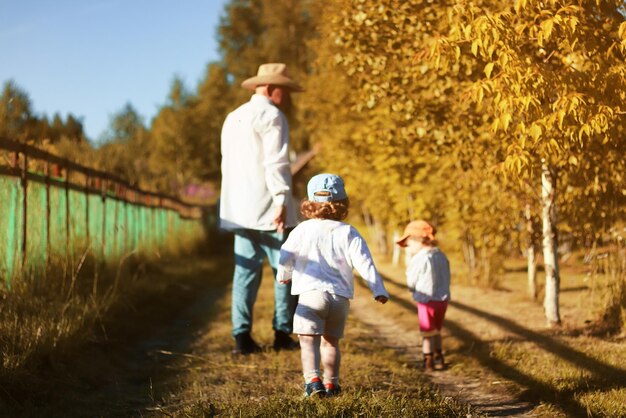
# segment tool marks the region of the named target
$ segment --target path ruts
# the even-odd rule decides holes
[[[450,397],[459,402],[471,405],[478,411],[491,416],[514,417],[528,417],[537,416],[531,411],[537,406],[527,402],[523,401],[510,394],[502,387],[503,381],[499,377],[489,374],[476,377],[464,375],[454,368],[448,368],[447,370],[428,373],[429,380],[437,386],[441,394],[445,397]],[[408,358],[420,364],[422,360],[421,347],[421,339],[419,335],[416,312],[409,294],[401,283],[403,278],[396,277],[398,273],[390,269],[380,269],[387,276],[385,283],[391,294],[391,304],[400,304],[405,308],[412,309],[414,327],[409,326],[405,318],[401,321],[396,320],[389,315],[381,315],[379,310],[373,315],[369,305],[372,303],[367,290],[360,289],[351,305],[351,315],[355,315],[362,322],[375,329],[385,345],[405,354]],[[454,300],[471,306],[471,300],[466,300],[467,293],[457,288],[454,296]],[[474,329],[493,329],[492,325],[485,323],[479,325],[480,318],[472,318]],[[456,320],[459,314],[453,305],[448,309],[447,317]],[[445,339],[450,337],[450,331],[444,328],[444,350],[446,346]]]

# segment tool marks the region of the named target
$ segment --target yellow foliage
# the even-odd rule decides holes
[[[561,0],[516,0],[513,7],[505,0],[454,4],[413,0],[331,0],[324,3],[323,19],[319,22],[320,36],[313,46],[318,55],[305,108],[318,121],[311,140],[321,142],[327,168],[341,172],[352,189],[364,192],[353,195],[355,206],[393,227],[414,216],[435,217],[460,233],[495,241],[495,235],[514,234],[515,215],[538,188],[540,159],[544,159],[559,170],[565,190],[583,190],[593,170],[611,170],[615,166],[624,167],[616,150],[624,149],[625,133],[626,71],[621,43],[626,30],[615,14],[604,14],[610,2],[601,1],[602,5]],[[496,230],[479,223],[487,214],[504,228]],[[606,175],[605,182],[624,182]],[[567,204],[562,213],[574,210]]]
[[[485,74],[488,79],[491,78],[491,74],[493,70],[494,66],[494,63],[491,62],[485,65],[484,72]]]

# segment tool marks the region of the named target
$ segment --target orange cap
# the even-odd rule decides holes
[[[417,220],[409,223],[405,228],[404,233],[400,239],[395,242],[400,246],[405,248],[406,244],[406,241],[409,237],[426,238],[433,240],[436,233],[436,228],[432,225],[426,221],[422,220]]]

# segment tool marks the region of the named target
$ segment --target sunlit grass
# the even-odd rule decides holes
[[[192,251],[197,244],[197,239],[182,243],[172,239],[160,252],[133,252],[122,258],[105,263],[89,248],[71,257],[52,256],[44,269],[28,270],[13,281],[11,288],[5,287],[0,288],[0,352],[1,358],[0,379],[6,380],[15,374],[23,375],[30,370],[36,370],[40,363],[56,353],[85,342],[101,324],[110,308],[121,300],[140,283],[144,275],[147,264],[166,256],[170,257]]]
[[[160,393],[163,412],[174,416],[275,417],[319,416],[324,417],[410,417],[419,416],[448,417],[465,416],[469,409],[437,394],[414,363],[399,353],[384,346],[374,330],[366,328],[355,316],[351,316],[347,326],[345,339],[341,341],[342,357],[341,383],[344,393],[337,398],[316,400],[303,399],[303,382],[299,351],[275,352],[270,349],[255,355],[234,357],[230,352],[233,346],[228,296],[220,299],[207,333],[195,345],[192,355],[180,359],[179,367],[187,372],[179,386]],[[266,269],[263,283],[257,299],[253,336],[262,346],[269,347],[274,339],[271,324],[273,302],[271,273]]]
[[[444,346],[448,352],[452,371],[462,375],[495,380],[513,394],[538,405],[533,412],[541,416],[626,416],[626,341],[620,336],[595,336],[592,325],[602,307],[603,299],[589,282],[589,277],[581,266],[573,260],[561,270],[561,312],[564,324],[559,328],[548,328],[543,317],[542,295],[534,302],[526,291],[527,277],[525,272],[513,267],[503,275],[499,290],[478,290],[459,283],[454,275],[452,287],[453,302],[447,316],[448,326],[444,326]],[[392,276],[388,288],[392,293],[392,300],[410,298],[403,287],[404,272],[402,267],[391,267],[383,262],[384,270]],[[413,310],[412,305],[392,304],[389,310],[395,321],[412,327],[415,319],[406,315]],[[458,300],[460,293],[471,295],[471,299]],[[516,260],[508,265],[523,265],[523,260]],[[538,282],[543,282],[543,273],[539,273]]]

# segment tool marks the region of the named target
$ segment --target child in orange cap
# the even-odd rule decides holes
[[[421,333],[423,337],[424,368],[428,371],[435,370],[442,370],[444,366],[441,331],[450,295],[450,275],[449,262],[446,256],[438,247],[435,238],[436,228],[424,220],[417,220],[409,223],[406,227],[403,236],[396,242],[400,247],[405,247],[411,258],[406,271],[407,285],[413,294],[413,298],[416,302]]]

